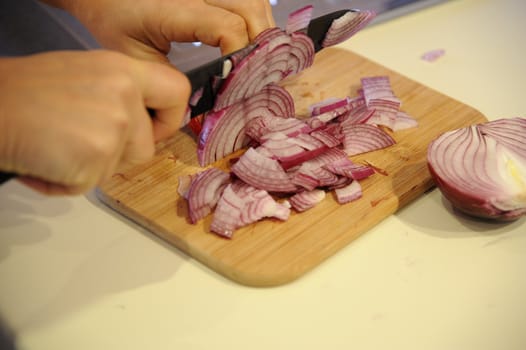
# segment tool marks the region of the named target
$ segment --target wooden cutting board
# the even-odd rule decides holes
[[[140,224],[215,271],[244,285],[259,286],[279,285],[292,281],[316,266],[387,217],[434,186],[426,165],[426,152],[429,142],[442,132],[486,121],[485,117],[478,111],[353,53],[342,49],[330,48],[317,54],[314,65],[300,75],[287,80],[282,84],[294,97],[298,115],[306,114],[308,105],[329,97],[354,96],[360,84],[360,77],[386,74],[390,77],[394,92],[402,100],[402,109],[419,120],[419,128],[393,133],[397,144],[389,148],[352,158],[357,161],[366,161],[383,170],[384,174],[376,174],[361,182],[363,189],[363,199],[344,205],[338,205],[331,193],[320,205],[304,213],[292,214],[287,222],[265,220],[236,231],[230,241],[209,232],[210,216],[195,225],[188,223],[186,202],[177,194],[178,176],[203,170],[197,164],[195,139],[183,130],[171,139],[160,145],[156,156],[150,163],[139,166],[124,174],[117,175],[98,189],[98,196],[105,203],[128,218]],[[226,169],[228,162],[223,161],[214,165]]]

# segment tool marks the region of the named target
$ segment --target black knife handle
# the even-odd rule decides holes
[[[2,172],[0,172],[0,185],[15,177],[17,175],[13,173]]]

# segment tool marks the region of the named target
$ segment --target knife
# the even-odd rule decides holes
[[[193,69],[186,73],[192,87],[192,91],[191,95],[199,94],[199,100],[195,105],[191,106],[191,119],[213,109],[216,94],[222,83],[229,74],[232,67],[232,59],[238,60],[244,58],[258,46],[256,45],[250,45],[242,49],[231,54],[221,57],[203,65]],[[334,20],[339,18],[349,12],[355,12],[360,11],[353,9],[343,9],[316,18],[311,20],[305,32],[311,39],[314,44],[315,52],[319,51],[323,48],[322,43],[330,26]]]
[[[189,71],[186,74],[192,86],[192,95],[199,94],[200,98],[196,104],[191,107],[191,118],[198,116],[212,109],[215,101],[216,94],[222,83],[228,76],[232,67],[232,62],[237,61],[245,57],[258,46],[252,44],[238,51],[221,57]],[[319,51],[323,48],[322,44],[327,32],[334,20],[339,18],[349,12],[355,12],[360,11],[353,9],[343,9],[312,19],[304,32],[310,37],[314,44],[315,53]],[[0,185],[3,183],[16,176],[16,174],[3,172],[0,171]]]

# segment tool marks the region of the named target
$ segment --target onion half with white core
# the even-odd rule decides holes
[[[526,119],[517,117],[510,119],[500,119],[481,124],[446,132],[430,143],[427,156],[429,170],[437,186],[454,207],[460,211],[475,217],[507,221],[516,219],[526,213]]]

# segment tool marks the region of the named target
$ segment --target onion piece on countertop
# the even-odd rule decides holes
[[[444,133],[430,143],[427,155],[428,166],[431,174],[437,186],[454,207],[460,211],[476,217],[506,221],[516,219],[526,213],[526,118],[513,118],[511,119],[500,119],[451,131]]]

